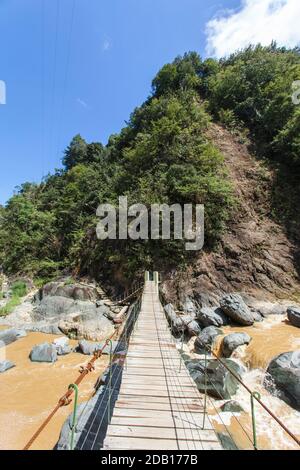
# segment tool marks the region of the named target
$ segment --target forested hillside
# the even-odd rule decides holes
[[[126,126],[119,134],[111,136],[107,145],[88,143],[79,135],[74,137],[63,157],[63,168],[48,176],[38,185],[26,182],[0,211],[0,262],[7,274],[23,273],[43,281],[53,278],[65,270],[78,274],[109,279],[130,280],[136,271],[155,268],[163,271],[184,270],[196,263],[195,255],[185,251],[183,243],[176,241],[99,241],[96,237],[96,209],[100,203],[117,203],[120,195],[127,195],[130,204],[137,202],[149,205],[153,203],[205,203],[206,219],[206,254],[218,252],[221,241],[229,230],[241,203],[236,190],[235,175],[230,171],[211,124],[213,120],[227,128],[228,135],[250,148],[252,153],[273,176],[261,190],[270,192],[267,216],[278,222],[291,241],[296,243],[299,236],[299,213],[300,193],[298,179],[300,171],[300,107],[291,103],[292,83],[300,77],[300,50],[279,49],[274,44],[267,48],[259,46],[239,52],[225,60],[210,59],[202,61],[196,53],[189,53],[164,66],[154,79],[150,97],[132,113]],[[297,250],[293,250],[294,263],[297,268]]]

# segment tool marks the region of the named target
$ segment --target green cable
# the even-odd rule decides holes
[[[78,391],[79,393],[78,386],[75,384],[71,384],[68,388],[74,390],[75,394],[74,404],[72,421],[71,432],[70,450],[74,450],[74,439],[77,421],[77,416],[78,396]]]
[[[252,422],[253,440],[253,446],[255,450],[258,450],[257,445],[256,422],[255,417],[255,411],[254,400],[255,398],[259,400],[262,398],[258,392],[254,392],[252,393],[251,394],[251,408]]]

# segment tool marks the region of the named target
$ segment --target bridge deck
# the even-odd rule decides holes
[[[156,289],[155,283],[147,280],[143,294],[141,310],[135,330],[131,337],[127,359],[127,364],[123,374],[121,387],[110,424],[108,428],[103,448],[109,450],[219,450],[221,446],[213,429],[208,416],[206,416],[204,429],[202,429],[203,419],[203,404],[202,397],[184,365],[180,368],[180,357],[167,326],[167,322]]]

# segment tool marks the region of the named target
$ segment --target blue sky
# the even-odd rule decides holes
[[[209,51],[220,56],[219,49],[224,47],[223,32],[232,28],[228,21],[237,22],[236,14],[247,13],[248,0],[225,0],[221,1],[189,0],[0,0],[0,80],[5,81],[7,89],[7,104],[0,106],[0,203],[4,203],[13,193],[14,187],[26,181],[39,181],[45,175],[61,165],[62,152],[75,134],[79,133],[88,141],[99,141],[106,143],[108,136],[119,131],[135,106],[141,104],[150,93],[151,80],[162,65],[189,50],[196,50],[204,57]],[[268,4],[279,0],[259,0]],[[232,36],[231,31],[225,40],[229,43]],[[249,35],[253,28],[253,23],[249,25]],[[228,49],[233,48],[236,44],[229,44]],[[206,30],[209,22],[210,32]]]

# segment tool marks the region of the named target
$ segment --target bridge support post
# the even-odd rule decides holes
[[[149,271],[145,271],[145,282],[149,281],[150,277]]]

